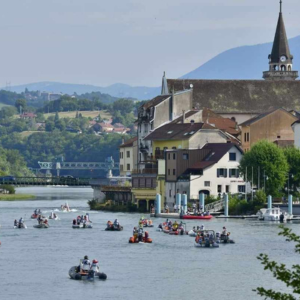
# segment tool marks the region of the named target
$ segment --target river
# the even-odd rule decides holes
[[[73,218],[89,210],[87,201],[92,198],[92,188],[82,188],[36,187],[38,188],[19,188],[17,192],[35,194],[37,198],[31,201],[0,202],[0,240],[2,244],[0,248],[0,291],[1,299],[17,300],[48,299],[119,299],[125,300],[140,299],[147,300],[176,299],[226,299],[243,300],[262,299],[251,290],[259,286],[281,290],[285,287],[276,281],[269,272],[263,270],[263,267],[256,258],[259,253],[269,254],[272,259],[285,263],[289,266],[299,261],[299,255],[294,252],[294,244],[286,242],[283,237],[278,237],[278,224],[261,222],[256,220],[222,220],[214,219],[205,222],[206,228],[220,231],[224,224],[237,244],[221,245],[217,249],[194,248],[194,238],[187,236],[169,236],[153,228],[149,229],[150,236],[153,240],[153,244],[129,244],[128,240],[132,233],[133,226],[137,226],[140,214],[134,214],[99,212],[90,213],[95,228],[83,230],[75,230],[71,228]],[[86,254],[91,259],[97,258],[102,272],[107,273],[108,279],[104,282],[82,282],[69,279],[68,271],[71,266],[78,265],[79,261]],[[35,220],[30,220],[30,216],[35,208],[40,208],[46,216],[66,202],[76,211],[69,213],[58,212],[60,220],[56,221],[50,220],[50,229],[34,229]],[[124,227],[122,232],[104,232],[107,221],[117,218]],[[23,216],[28,229],[24,230],[13,229],[13,221]],[[300,235],[299,223],[287,224]],[[200,225],[199,221],[187,221],[188,229],[196,225]],[[154,219],[155,227],[164,220]]]

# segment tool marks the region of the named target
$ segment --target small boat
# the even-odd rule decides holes
[[[202,230],[204,231],[199,231],[197,234],[194,245],[195,247],[204,248],[217,248],[219,247],[219,243],[218,245],[217,240],[216,235],[214,230]]]
[[[256,216],[257,215],[259,220],[268,221],[282,221],[280,222],[288,221],[293,219],[293,215],[291,215],[284,211],[279,208],[269,208],[267,209],[261,209],[257,212]]]
[[[65,205],[61,205],[61,211],[66,212],[71,212],[71,210],[67,202],[66,201]]]
[[[49,228],[49,224],[47,223],[42,223],[40,224],[35,225],[32,227],[37,228]]]
[[[215,243],[211,244],[212,243],[202,243],[200,244],[195,242],[194,245],[195,247],[204,248],[219,248],[219,244]]]
[[[181,219],[188,220],[210,220],[212,217],[212,215],[206,215],[202,216],[194,215],[185,215],[181,216]]]
[[[59,219],[57,215],[56,215],[53,211],[49,217],[49,219],[56,220],[58,220]]]
[[[123,226],[122,226],[110,225],[112,226],[107,226],[105,229],[105,231],[122,231],[123,230]]]
[[[134,238],[135,237],[130,237],[129,242],[130,243],[152,243],[152,239],[151,238],[147,238],[147,240],[144,236],[140,242],[139,240]]]
[[[69,271],[69,275],[71,279],[78,280],[82,280],[93,281],[96,279],[102,280],[106,280],[107,279],[107,275],[105,273],[97,272],[91,270],[87,273],[84,273],[79,270],[78,266],[73,266]]]
[[[35,214],[35,213],[31,215],[31,219],[37,219],[39,215],[40,214]]]
[[[72,227],[74,229],[79,229],[83,228],[81,229],[93,228],[92,224],[90,223],[82,223],[78,224],[73,224]]]
[[[235,244],[235,241],[229,238],[230,234],[230,233],[226,234],[221,234],[219,242],[221,243],[228,244],[226,243],[231,244]]]
[[[18,225],[14,225],[14,229],[27,229],[27,227],[25,223],[20,223],[22,224],[18,223],[16,224]]]

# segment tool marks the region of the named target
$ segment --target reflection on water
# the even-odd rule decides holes
[[[290,265],[298,261],[299,255],[295,254],[292,244],[277,236],[278,230],[277,224],[260,222],[255,220],[213,220],[204,222],[194,221],[186,221],[187,229],[203,223],[208,228],[219,232],[225,224],[236,244],[232,245],[222,245],[217,249],[195,248],[193,245],[194,239],[188,236],[169,236],[152,228],[148,230],[154,244],[129,244],[128,240],[132,233],[133,227],[137,225],[140,214],[109,213],[105,212],[89,212],[95,228],[84,230],[73,230],[71,226],[73,218],[88,211],[87,201],[92,198],[92,188],[41,188],[20,188],[19,193],[37,194],[37,199],[32,201],[0,202],[0,240],[3,244],[0,248],[0,264],[1,268],[0,279],[1,298],[12,300],[17,299],[27,300],[39,297],[45,299],[84,299],[94,297],[105,299],[146,299],[205,299],[262,299],[252,292],[253,287],[262,286],[281,290],[283,286],[276,282],[269,273],[264,271],[256,257],[260,253],[267,253],[274,259]],[[71,266],[78,264],[79,259],[86,255],[99,260],[101,270],[108,275],[108,281],[89,283],[73,281],[68,278],[68,271]],[[40,208],[46,215],[66,202],[76,212],[66,213],[58,212],[60,221],[50,220],[50,229],[34,229],[35,220],[30,220],[30,216],[35,208]],[[118,218],[124,230],[120,232],[104,232],[106,222]],[[25,218],[28,229],[24,230],[13,229],[13,220],[22,216]],[[300,235],[299,224],[287,224]],[[164,220],[154,219],[155,226]]]

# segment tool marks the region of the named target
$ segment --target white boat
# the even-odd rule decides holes
[[[64,212],[71,212],[71,210],[67,202],[65,205],[61,205],[61,210]]]
[[[56,214],[52,212],[50,216],[49,215],[49,219],[56,220],[58,220],[59,219],[57,215]]]
[[[19,224],[19,223],[13,227],[15,228],[13,229],[26,229],[27,227],[25,223]]]
[[[284,211],[279,208],[269,208],[267,209],[260,209],[257,213],[258,218],[259,220],[270,221],[286,221],[291,220],[293,219],[293,215],[291,215]]]
[[[74,229],[79,229],[84,228],[82,229],[87,228],[93,228],[92,224],[90,223],[85,223],[87,224],[81,223],[79,225],[77,224],[73,224],[72,227]]]

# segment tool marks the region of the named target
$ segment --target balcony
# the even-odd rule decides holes
[[[155,150],[155,159],[165,159],[165,151],[163,150]]]
[[[158,174],[158,169],[157,167],[155,168],[151,168],[137,169],[133,170],[132,173],[133,175],[144,174]]]
[[[148,153],[149,149],[149,147],[143,144],[140,144],[139,150],[143,153]]]

